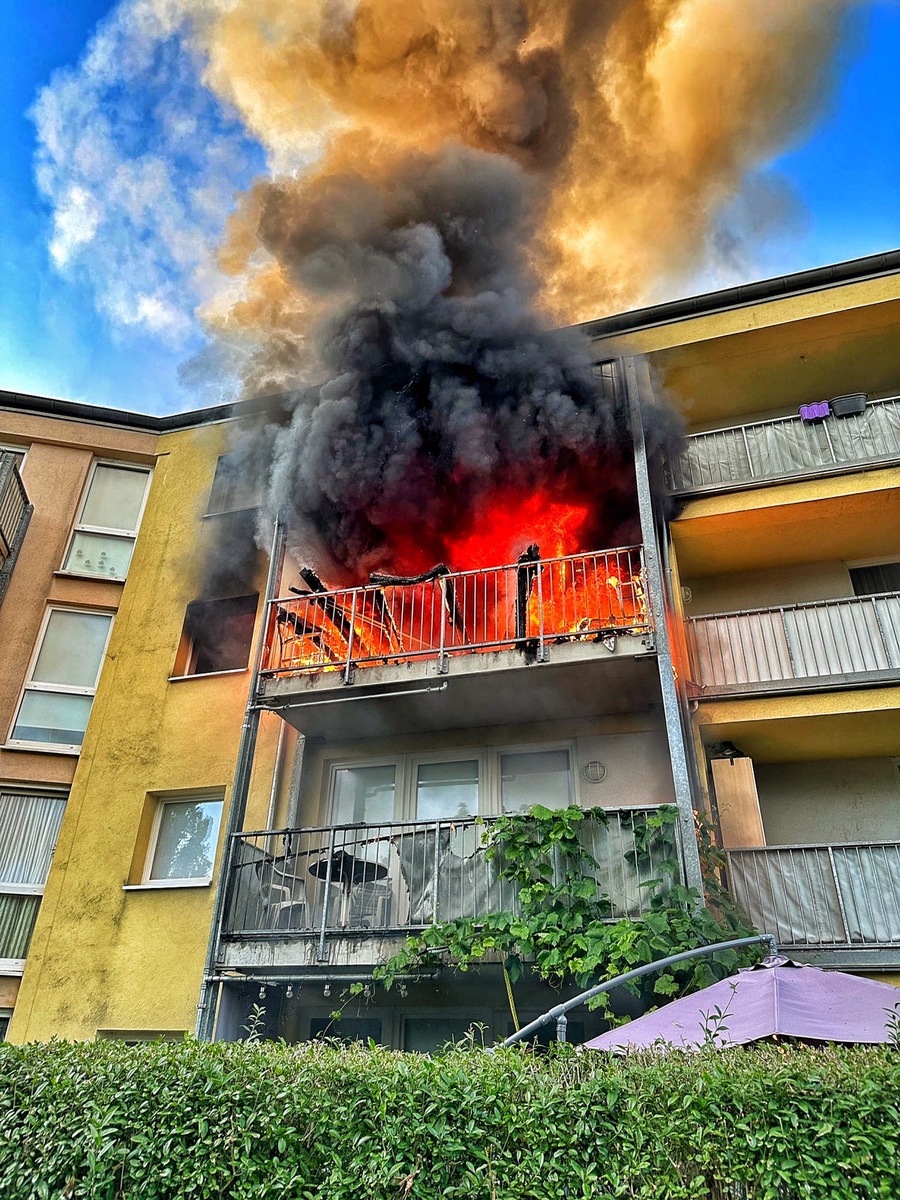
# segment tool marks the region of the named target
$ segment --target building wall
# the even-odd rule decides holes
[[[828,561],[762,570],[742,571],[733,574],[695,577],[687,582],[691,599],[685,601],[685,615],[689,617],[713,613],[723,613],[745,609],[805,603],[853,595],[847,564],[840,561]]]
[[[812,762],[755,763],[756,780],[767,843],[771,845],[889,840],[900,841],[900,759],[882,758],[851,758]]]
[[[248,671],[170,681],[187,603],[198,595],[198,563],[211,527],[201,519],[218,455],[225,447],[226,427],[213,425],[160,437],[157,469],[66,812],[10,1035],[15,1042],[52,1037],[91,1038],[100,1030],[193,1030],[209,930],[215,881],[212,886],[122,890],[139,879],[147,847],[149,818],[156,795],[186,796],[217,791],[228,802],[250,675]],[[264,723],[253,793],[253,819],[264,822],[277,727],[272,721]],[[221,862],[223,836],[220,828],[217,864]]]
[[[116,612],[124,585],[114,581],[71,577],[60,574],[70,533],[94,457],[153,465],[156,437],[140,432],[84,422],[40,417],[0,408],[0,442],[21,446],[27,453],[20,472],[34,511],[0,611],[0,646],[3,659],[0,674],[0,785],[69,790],[78,764],[78,756],[49,748],[45,750],[10,749],[5,747],[48,605],[74,606]],[[4,1008],[14,1006],[21,981],[15,976],[0,976],[0,999]]]

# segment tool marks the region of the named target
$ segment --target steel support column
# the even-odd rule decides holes
[[[260,673],[269,623],[270,604],[274,598],[284,553],[283,529],[280,521],[275,521],[261,622],[235,768],[226,823],[223,853],[216,890],[204,973],[197,1013],[196,1034],[199,1040],[210,1041],[214,1038],[219,983],[216,962],[229,880],[234,835],[240,831],[243,824],[258,734],[261,711],[259,700]]]
[[[646,360],[630,358],[623,361],[623,376],[634,449],[636,484],[645,560],[646,582],[651,611],[664,714],[679,821],[686,884],[703,896],[702,874],[695,828],[694,812],[701,799],[694,793],[692,765],[672,658],[668,622],[672,606],[662,565],[660,529],[651,480],[642,411],[653,403],[653,386]]]

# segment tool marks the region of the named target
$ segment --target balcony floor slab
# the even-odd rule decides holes
[[[549,647],[549,662],[525,665],[522,654],[511,649],[449,658],[446,673],[439,673],[436,661],[367,667],[356,671],[354,682],[344,684],[340,671],[265,679],[262,702],[306,736],[361,738],[393,733],[461,729],[531,721],[590,718],[599,715],[649,711],[658,705],[659,683],[653,650],[638,635],[618,638],[614,652],[594,643],[574,643]]]

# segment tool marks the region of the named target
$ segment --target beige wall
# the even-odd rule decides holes
[[[77,444],[52,439],[67,422],[49,422],[51,429],[19,415],[0,411],[0,441],[8,441],[13,432],[28,448],[21,474],[34,511],[0,611],[0,644],[3,648],[3,670],[0,674],[0,744],[7,738],[47,605],[52,604],[75,605],[115,611],[121,598],[122,583],[69,577],[58,574],[91,464],[95,457],[121,457],[122,443],[129,443],[133,452],[149,445],[151,440],[136,433],[110,439],[106,427],[96,430],[79,424],[65,430]],[[0,750],[0,781],[64,785],[70,784],[77,760],[75,756],[45,753]],[[92,432],[96,444],[83,444]]]
[[[685,602],[686,617],[787,604],[796,604],[849,596],[853,594],[846,563],[831,561],[721,575],[697,577],[682,581],[690,589],[691,599]]]
[[[900,760],[891,758],[858,758],[811,762],[755,763],[756,779],[767,842],[771,845],[885,840],[900,840]]]

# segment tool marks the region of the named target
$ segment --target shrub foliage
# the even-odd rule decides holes
[[[179,1044],[53,1043],[0,1049],[0,1193],[5,1199],[188,1200],[192,1198],[365,1200],[530,1200],[640,1198],[659,1200],[789,1200],[900,1196],[900,1057],[893,1048],[812,1050],[779,1047],[611,1060],[595,1052],[576,1056],[571,1050],[541,1058],[517,1049],[489,1055],[478,1049],[454,1050],[435,1058],[330,1044],[202,1044],[190,1041]]]

